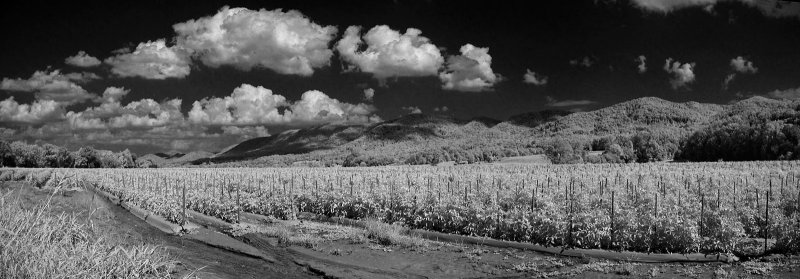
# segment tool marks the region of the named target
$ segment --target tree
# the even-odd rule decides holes
[[[41,147],[44,151],[44,167],[50,167],[54,168],[61,167],[71,167],[73,163],[72,160],[73,159],[69,151],[62,147],[50,144],[46,144]]]
[[[14,167],[15,165],[14,158],[14,154],[10,144],[6,141],[2,140],[0,140],[0,167]]]
[[[29,145],[25,143],[16,141],[10,144],[10,146],[14,155],[14,165],[17,167],[39,167],[39,162],[44,162],[44,153],[42,149],[35,145]]]
[[[117,154],[117,157],[118,165],[123,168],[135,168],[136,166],[136,156],[133,154],[127,149],[125,149]]]
[[[79,168],[98,168],[102,166],[100,159],[97,152],[94,148],[90,147],[82,147],[75,153],[74,162],[74,167]]]

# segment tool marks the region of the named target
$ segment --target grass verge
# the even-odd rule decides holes
[[[118,243],[105,236],[102,231],[98,231],[88,226],[74,214],[56,213],[49,209],[49,201],[26,209],[21,205],[19,200],[10,198],[10,193],[4,195],[0,194],[0,278],[169,278],[175,263],[168,255],[164,248],[151,245]]]

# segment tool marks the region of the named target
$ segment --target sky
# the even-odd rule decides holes
[[[285,130],[329,123],[373,123],[415,113],[446,115],[458,118],[488,117],[503,120],[515,114],[550,109],[586,111],[641,97],[653,96],[676,102],[693,101],[724,104],[752,96],[793,99],[800,98],[800,3],[769,0],[615,0],[577,1],[394,1],[204,1],[200,3],[174,1],[79,4],[64,2],[56,5],[26,1],[10,5],[2,18],[4,42],[0,46],[0,138],[75,148],[86,145],[115,151],[127,149],[139,154],[174,151],[216,151],[250,138],[272,135]]]

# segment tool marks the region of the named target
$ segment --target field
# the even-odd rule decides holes
[[[64,169],[36,170],[28,179],[45,183],[62,180],[84,181],[176,223],[185,222],[183,207],[236,223],[241,211],[273,216],[282,219],[294,219],[300,211],[355,219],[374,218],[387,223],[401,223],[410,228],[539,244],[539,245],[661,253],[721,253],[748,257],[768,253],[800,253],[800,163],[792,161],[764,162],[673,163],[582,165],[464,165],[444,167],[410,166],[370,168],[258,168],[207,169],[195,168],[147,169]],[[31,172],[25,169],[3,169],[0,179],[7,180]]]

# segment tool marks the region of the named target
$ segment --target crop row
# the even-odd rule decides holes
[[[175,222],[183,222],[181,206],[232,222],[238,222],[238,213],[243,211],[290,219],[299,211],[358,219],[372,217],[391,223],[400,222],[410,227],[450,233],[569,247],[613,249],[648,252],[673,252],[738,253],[749,238],[771,238],[776,240],[772,252],[800,252],[800,165],[796,162],[747,162],[743,163],[672,163],[617,165],[529,166],[494,166],[345,168],[185,169],[77,170],[84,179],[111,193]]]

